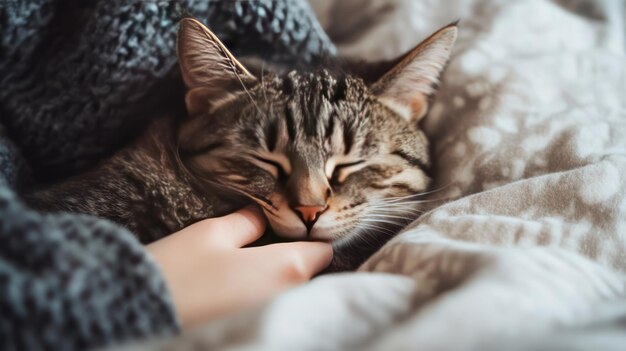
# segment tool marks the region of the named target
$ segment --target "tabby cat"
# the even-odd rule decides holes
[[[403,226],[418,216],[420,203],[418,196],[428,188],[430,163],[427,138],[417,124],[427,113],[429,98],[435,91],[439,75],[447,62],[457,34],[456,24],[442,28],[397,60],[397,64],[371,85],[349,74],[336,74],[330,69],[254,75],[235,58],[209,29],[195,19],[185,19],[179,24],[178,53],[183,80],[188,90],[185,99],[188,116],[179,119],[170,117],[156,119],[138,140],[92,170],[50,188],[31,194],[29,202],[40,209],[86,213],[110,219],[132,230],[142,242],[148,243],[203,218],[223,215],[253,201],[262,208],[272,229],[278,236],[295,240],[316,240],[332,242],[335,249],[334,270],[354,268]]]

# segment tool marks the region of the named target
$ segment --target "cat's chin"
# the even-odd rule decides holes
[[[270,225],[275,233],[279,236],[283,238],[299,240],[307,240],[307,231],[305,225],[299,226],[287,226],[277,222],[270,221]]]
[[[270,220],[270,225],[275,234],[283,238],[295,240],[304,240],[319,241],[331,243],[336,239],[328,228],[319,227],[319,228],[315,226],[312,228],[310,233],[307,233],[306,227],[302,226],[286,226],[279,223],[272,223]]]
[[[309,235],[308,239],[315,241],[332,242],[336,239],[332,234],[332,233],[328,228],[313,226]]]

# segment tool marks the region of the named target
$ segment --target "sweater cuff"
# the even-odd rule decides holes
[[[126,230],[110,222],[85,215],[59,214],[44,215],[27,208],[7,187],[0,187],[0,251],[0,310],[4,316],[0,320],[0,335],[8,345],[18,349],[80,349],[103,346],[146,337],[170,335],[178,331],[179,327],[172,301],[158,268],[141,244]]]

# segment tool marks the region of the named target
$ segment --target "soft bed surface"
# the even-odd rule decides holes
[[[321,1],[312,3],[344,55],[372,59],[389,58],[411,47],[439,27],[460,18],[460,38],[424,127],[432,139],[437,191],[430,194],[429,211],[381,249],[356,272],[325,276],[284,294],[253,311],[211,324],[179,339],[159,343],[166,349],[186,350],[201,345],[214,349],[320,350],[343,349],[374,350],[404,350],[619,349],[626,344],[626,180],[626,74],[625,7],[621,1],[475,0],[413,0],[363,3],[355,0]]]

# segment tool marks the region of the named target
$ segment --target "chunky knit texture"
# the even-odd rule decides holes
[[[28,208],[19,198],[19,190],[28,190],[36,182],[58,179],[89,167],[126,142],[157,112],[170,107],[182,94],[177,72],[175,53],[176,22],[183,16],[191,15],[207,23],[238,54],[258,53],[275,62],[293,63],[297,61],[311,62],[334,49],[312,15],[307,3],[302,0],[274,1],[140,1],[25,0],[0,2],[0,179],[0,350],[43,349],[67,350],[97,347],[145,337],[175,333],[178,327],[171,300],[157,268],[130,232],[111,223],[97,218],[73,214],[42,214]]]
[[[30,1],[0,2],[0,103],[2,120],[11,136],[20,147],[39,177],[59,177],[90,165],[97,159],[125,141],[144,124],[145,120],[164,107],[163,102],[172,102],[172,81],[163,78],[177,74],[175,47],[178,19],[188,15],[201,19],[238,55],[258,53],[274,62],[313,61],[321,53],[332,53],[334,49],[311,13],[307,3],[302,0],[276,1],[169,1],[165,2],[114,0],[110,1],[54,0],[34,0]]]

